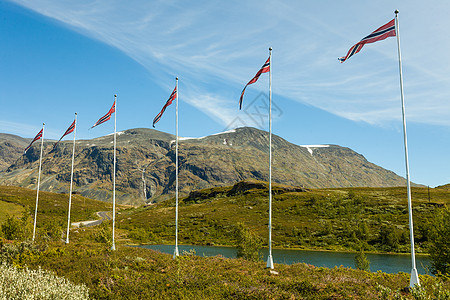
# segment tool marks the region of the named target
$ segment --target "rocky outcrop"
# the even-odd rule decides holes
[[[220,186],[230,186],[242,180],[250,179],[268,182],[269,177],[268,164],[269,141],[267,132],[245,127],[201,138],[179,140],[179,187],[182,195],[187,195],[194,190]],[[273,134],[273,162],[272,179],[274,183],[305,188],[354,187],[358,186],[373,187],[401,186],[405,184],[405,180],[394,173],[369,162],[361,155],[348,148],[332,145],[301,146],[293,144]],[[116,198],[120,203],[135,204],[165,199],[175,191],[175,136],[151,129],[131,129],[117,134]],[[110,202],[112,198],[113,149],[112,144],[113,136],[109,135],[91,140],[80,140],[76,142],[74,173],[74,190],[85,196]],[[2,159],[4,165],[11,164],[0,173],[0,184],[15,185],[31,188],[36,188],[39,148],[35,145],[23,156],[23,144],[18,145],[19,137],[12,136],[1,144],[16,153]],[[69,187],[72,141],[62,141],[54,150],[51,143],[46,141],[42,168],[42,189],[55,192],[67,192]],[[142,177],[144,172],[145,192]]]

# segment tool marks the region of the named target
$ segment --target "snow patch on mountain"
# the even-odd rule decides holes
[[[328,145],[300,145],[301,147],[305,147],[312,156],[313,154],[313,149],[316,148],[325,148],[330,146]]]

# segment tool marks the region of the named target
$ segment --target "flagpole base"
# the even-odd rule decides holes
[[[67,238],[65,242],[67,244],[69,244],[69,239]]]
[[[270,253],[267,260],[267,263],[266,268],[274,269],[273,260],[272,256]]]
[[[116,249],[115,245],[113,242],[111,249],[111,250],[115,251]]]
[[[418,269],[414,268],[411,270],[410,287],[411,288],[413,288],[415,286],[420,286],[420,283],[417,270]]]
[[[176,259],[177,255],[178,257],[179,255],[178,247],[176,246],[174,251],[173,258],[174,259]]]

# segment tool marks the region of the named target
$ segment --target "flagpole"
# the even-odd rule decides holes
[[[36,224],[38,205],[39,192],[40,182],[40,177],[42,162],[43,147],[44,137],[44,131],[45,123],[43,123],[42,131],[40,155],[39,167],[38,176],[37,192],[36,201],[35,213],[34,220],[33,234],[32,241],[36,240],[35,239],[36,228]]]
[[[269,226],[268,224],[269,230],[269,253],[267,263],[267,268],[274,269],[272,253],[272,71],[272,49],[270,46],[269,51]]]
[[[71,178],[69,196],[69,200],[68,217],[68,221],[66,239],[66,244],[70,243],[69,242],[69,237],[70,223],[71,203],[72,194],[73,180],[74,159],[75,147],[76,133],[77,113],[75,113],[75,124],[73,138],[73,150],[72,157],[71,174]]]
[[[414,244],[413,224],[412,211],[411,189],[408,157],[407,142],[406,121],[405,112],[404,95],[403,86],[402,65],[401,60],[400,41],[399,30],[398,15],[399,11],[397,9],[395,12],[396,33],[398,50],[399,70],[400,83],[401,99],[402,108],[403,130],[404,143],[405,159],[406,170],[407,190],[408,203],[409,221],[410,237],[411,245],[411,254],[412,266],[410,282],[410,287],[414,287],[415,285],[420,286],[420,284],[416,267]]]
[[[178,93],[179,95],[178,86],[178,77],[176,77],[176,208],[175,217],[176,227],[175,242],[175,246],[173,258],[174,260],[178,255],[179,257],[178,244],[178,187],[179,189],[178,180]]]
[[[117,96],[115,93],[114,98],[114,106],[115,104],[114,111],[114,145],[113,166],[113,213],[112,220],[113,218],[112,233],[112,245],[111,250],[116,250],[115,247],[115,191],[116,163],[116,126],[117,106]]]

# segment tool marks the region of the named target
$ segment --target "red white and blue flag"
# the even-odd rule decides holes
[[[262,73],[266,73],[270,71],[270,56],[261,68],[253,78],[248,82],[244,88],[241,93],[239,104],[239,109],[243,108],[242,107],[243,98],[245,90],[247,86],[256,82],[259,78]]]
[[[351,47],[346,56],[338,58],[338,60],[342,63],[361,50],[365,44],[371,43],[385,39],[392,36],[396,36],[395,25],[395,19],[392,19],[391,21],[384,25],[379,28],[367,36],[365,37],[359,42],[352,47]]]
[[[35,137],[28,147],[25,148],[24,153],[25,154],[30,147],[31,147],[34,142],[42,138],[43,134],[43,129],[41,129]]]
[[[177,87],[175,87],[169,98],[166,102],[162,109],[157,115],[154,119],[153,122],[153,127],[155,127],[155,125],[161,118],[164,112],[169,105],[172,104],[173,100],[176,99],[177,95]]]
[[[76,125],[75,123],[76,121],[74,120],[73,122],[62,136],[54,145],[53,148],[57,147],[56,146],[64,137],[65,136],[71,133],[75,130]]]
[[[106,115],[105,115],[98,120],[91,128],[93,128],[109,120],[110,120],[112,113],[115,113],[115,110],[116,102],[114,101],[113,105]]]

